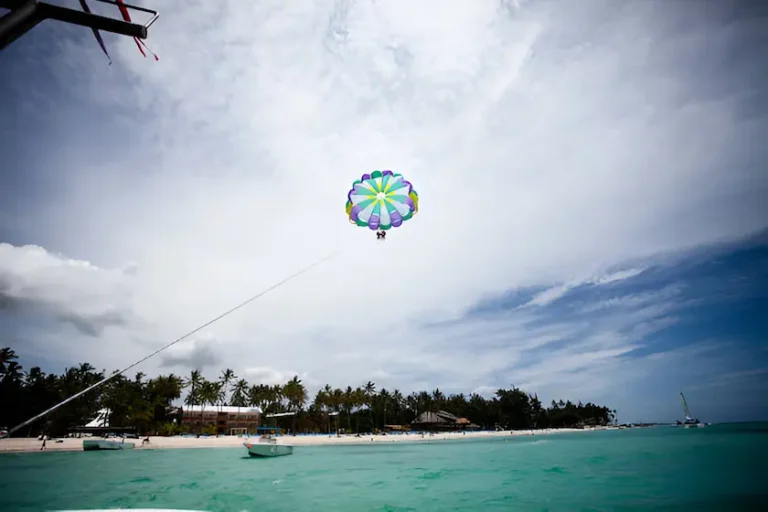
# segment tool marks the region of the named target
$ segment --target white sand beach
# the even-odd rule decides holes
[[[278,442],[297,446],[342,445],[381,443],[410,442],[414,443],[483,438],[501,438],[513,436],[547,435],[551,434],[575,432],[591,432],[597,430],[605,430],[606,428],[597,429],[553,429],[489,432],[461,432],[426,434],[417,433],[385,435],[311,435],[283,436],[278,438]],[[142,445],[142,439],[125,440],[134,443],[136,449],[176,449],[240,447],[245,438],[237,436],[203,437],[167,437],[153,436],[147,445]],[[0,453],[17,452],[41,452],[42,441],[35,438],[11,438],[9,439],[0,439]],[[65,438],[58,442],[54,439],[46,442],[45,451],[83,451],[82,438]]]

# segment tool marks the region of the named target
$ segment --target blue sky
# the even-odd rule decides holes
[[[0,334],[27,362],[57,371],[83,360],[107,369],[125,366],[282,278],[332,252],[333,259],[144,365],[141,371],[186,373],[196,366],[212,377],[226,366],[253,382],[280,382],[298,374],[312,390],[326,382],[339,386],[374,380],[379,386],[485,392],[514,383],[543,397],[610,403],[624,420],[672,421],[681,415],[677,393],[683,388],[695,413],[708,421],[766,418],[766,324],[758,312],[765,310],[768,145],[767,79],[768,12],[758,2],[564,1],[358,2],[323,0],[306,4],[225,2],[165,2],[148,42],[161,60],[144,59],[130,39],[105,36],[114,65],[110,67],[88,30],[45,22],[0,54],[0,155]],[[420,193],[420,213],[382,243],[344,219],[344,196],[354,178],[378,168],[402,171]]]
[[[524,388],[545,389],[553,379],[550,361],[592,353],[594,360],[585,359],[581,365],[569,367],[559,379],[566,386],[573,382],[593,381],[590,395],[613,402],[623,396],[622,413],[633,420],[647,418],[671,420],[669,406],[675,400],[669,390],[684,390],[700,416],[722,419],[737,417],[764,419],[768,413],[762,397],[768,388],[768,321],[765,317],[768,301],[765,285],[768,275],[768,247],[764,234],[737,243],[702,249],[669,262],[652,262],[631,272],[631,277],[604,284],[597,282],[575,283],[565,292],[562,287],[519,290],[481,302],[460,321],[496,322],[499,318],[524,320],[526,326],[519,341],[524,345],[532,341],[524,337],[552,331],[569,334],[553,336],[524,351],[519,362],[503,374],[511,376],[510,382]],[[482,346],[484,341],[478,335],[471,344]],[[502,337],[491,344],[506,345],[502,332]],[[541,301],[541,297],[550,297],[551,301]]]

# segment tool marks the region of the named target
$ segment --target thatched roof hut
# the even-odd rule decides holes
[[[422,413],[411,425],[413,430],[458,430],[476,428],[480,428],[476,425],[473,425],[467,418],[460,418],[443,410],[435,412],[430,411]]]

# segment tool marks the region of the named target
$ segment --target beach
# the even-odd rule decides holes
[[[428,434],[415,433],[401,434],[373,435],[369,434],[351,435],[317,434],[313,435],[279,436],[277,442],[299,446],[357,445],[375,443],[397,443],[408,442],[417,443],[486,438],[502,438],[512,436],[526,436],[545,435],[558,433],[589,432],[597,429],[551,429],[508,431],[455,432]],[[148,444],[142,445],[142,439],[126,439],[126,442],[133,442],[136,449],[144,450],[153,449],[183,449],[240,447],[246,438],[239,436],[226,436],[190,437],[176,436],[172,437],[150,436]],[[46,442],[45,450],[41,450],[42,441],[35,438],[11,438],[9,439],[0,439],[0,453],[55,451],[83,451],[83,438],[62,438],[60,443],[55,438]]]

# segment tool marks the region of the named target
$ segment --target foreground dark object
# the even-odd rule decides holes
[[[42,21],[49,19],[91,28],[93,30],[102,30],[116,34],[146,39],[148,35],[148,29],[158,18],[159,14],[147,8],[120,3],[112,0],[94,0],[99,2],[127,8],[151,14],[151,19],[144,24],[135,23],[50,4],[36,0],[0,0],[0,7],[11,10],[0,19],[0,51],[22,36]]]

